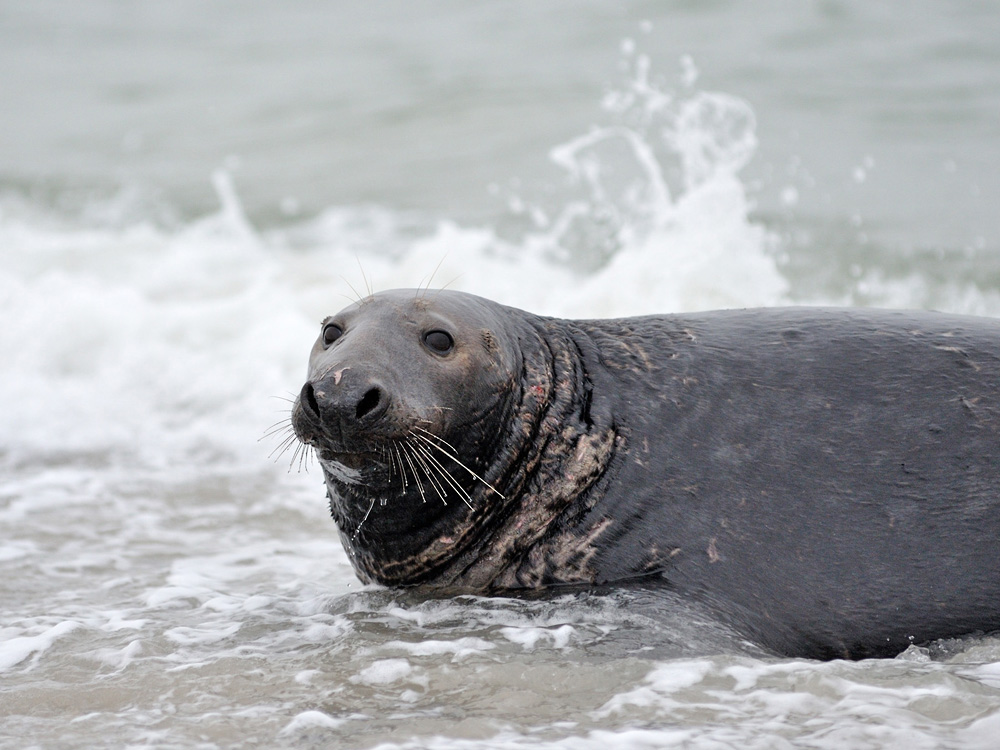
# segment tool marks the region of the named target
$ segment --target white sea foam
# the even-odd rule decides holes
[[[464,637],[453,640],[423,640],[418,642],[390,641],[384,644],[381,648],[386,651],[397,650],[403,651],[413,656],[432,656],[451,655],[455,661],[496,648],[495,644],[482,638]]]
[[[305,729],[317,728],[324,729],[335,729],[344,724],[345,720],[332,717],[325,713],[315,710],[309,710],[296,715],[294,719],[285,726],[279,734],[283,735],[296,734]]]
[[[406,659],[383,659],[375,661],[359,672],[356,676],[351,678],[352,681],[361,682],[369,684],[386,684],[396,682],[408,677],[414,669]]]
[[[47,627],[39,633],[32,635],[14,635],[15,629],[11,628],[4,628],[0,633],[0,673],[18,664],[33,656],[37,659],[59,639],[80,628],[80,623],[72,621],[63,621]]]
[[[575,632],[575,628],[570,625],[563,625],[555,628],[523,627],[505,627],[500,629],[501,634],[506,638],[528,650],[534,649],[539,642],[545,643],[556,649],[566,648]]]

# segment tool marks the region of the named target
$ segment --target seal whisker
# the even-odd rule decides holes
[[[308,460],[311,454],[310,446],[300,442],[300,446],[295,450],[298,454],[298,472],[301,473],[304,469],[308,474]]]
[[[291,427],[291,419],[289,417],[278,421],[268,426],[262,436],[259,440],[267,437],[277,431],[282,427],[288,428]]]
[[[465,275],[460,273],[443,285],[437,290],[437,294],[439,294],[447,289]]]
[[[416,443],[415,447],[437,470],[439,474],[449,485],[455,489],[468,507],[472,510],[471,498],[466,490],[451,476],[440,462],[431,454],[429,450],[422,445]]]
[[[290,409],[281,411],[287,415],[283,418],[278,420],[265,428],[263,435],[258,440],[258,442],[277,432],[279,432],[282,427],[289,429],[293,429],[292,420],[292,410]],[[271,397],[274,398],[283,398],[281,397]]]
[[[407,447],[405,443],[397,442],[395,444],[396,449],[405,459],[410,468],[413,478],[414,484],[416,485],[421,496],[422,502],[426,503],[426,498],[424,490],[413,463],[406,448]],[[404,480],[404,490],[405,488],[405,472],[403,472]]]
[[[271,452],[268,456],[268,458],[274,457],[275,464],[293,444],[298,440],[298,436],[293,433],[285,437]]]
[[[257,442],[260,442],[277,434],[293,430],[290,417],[286,419],[277,422],[267,428],[263,435],[259,438]]]
[[[355,258],[362,276],[363,281],[369,297],[374,296],[374,289],[372,284],[364,270],[359,257],[355,254]]]
[[[453,453],[457,453],[457,451],[453,445],[444,439],[421,427],[415,425],[414,430],[429,438],[437,443],[446,447]]]
[[[412,444],[407,444],[406,447],[416,466],[420,468],[423,474],[444,505],[447,505],[447,492],[435,475],[431,467],[428,463]]]
[[[395,469],[393,457],[387,446],[383,445],[379,448],[383,463],[387,463],[388,467],[389,481],[391,482],[394,475],[394,469]]]
[[[303,443],[299,442],[292,453],[287,472],[290,473],[297,459],[302,451],[304,447]]]
[[[434,489],[444,505],[447,505],[446,492],[440,482],[435,476],[431,466],[418,450],[418,446],[411,443],[403,443],[404,448],[407,449],[415,464],[421,468],[428,481]]]
[[[263,435],[259,438],[257,442],[260,442],[268,438],[283,434],[280,441],[282,443],[287,442],[291,438],[299,439],[295,432],[290,423],[281,427],[274,427],[270,429]]]
[[[276,464],[296,442],[298,442],[290,458],[288,472],[291,472],[297,461],[299,472],[308,471],[314,448],[303,441],[296,432],[290,411],[289,416],[270,425],[257,442],[273,437],[277,437],[279,441],[273,450],[268,454],[268,458],[273,458]],[[294,403],[291,399],[276,396],[274,397]]]
[[[390,484],[397,471],[399,475],[403,486],[404,495],[408,486],[405,469],[400,459],[395,444],[395,440],[387,445],[382,446],[383,455],[388,458],[389,470],[389,478]]]
[[[354,286],[345,276],[341,275],[340,277],[347,285],[354,294],[355,298],[353,301],[359,304],[363,301],[363,297],[359,294],[357,290]]]
[[[407,476],[406,475],[405,466],[402,461],[400,454],[398,443],[397,441],[393,441],[391,445],[392,450],[395,451],[395,460],[399,470],[403,486],[404,494],[408,488]]]
[[[416,429],[435,439],[439,440],[450,449],[450,451],[437,444],[427,437],[412,431],[409,433],[414,437],[438,451],[453,461],[471,475],[473,478],[481,483],[503,500],[505,496],[488,482],[472,470],[462,461],[456,456],[457,452],[451,444],[418,427]]]
[[[418,286],[416,290],[415,298],[419,298],[425,296],[428,291],[429,291],[434,278],[444,261],[447,257],[449,253],[445,253],[438,262],[428,278],[425,286],[422,281]]]

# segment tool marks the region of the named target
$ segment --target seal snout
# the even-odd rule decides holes
[[[307,413],[336,434],[355,434],[366,429],[373,424],[388,410],[389,398],[380,384],[370,381],[359,382],[351,384],[338,382],[339,378],[328,377],[318,381],[307,381],[300,392],[300,404]]]

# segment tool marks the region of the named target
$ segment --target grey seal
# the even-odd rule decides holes
[[[395,290],[372,295],[325,320],[310,357],[308,376],[291,412],[293,429],[322,465],[332,513],[358,576],[365,582],[484,592],[569,584],[596,585],[640,581],[662,585],[701,602],[752,641],[781,654],[820,658],[889,656],[922,641],[1000,629],[1000,320],[926,312],[815,308],[753,309],[601,320],[569,320],[540,316],[454,291]]]

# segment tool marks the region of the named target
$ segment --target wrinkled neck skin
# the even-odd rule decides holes
[[[362,581],[391,585],[423,585],[478,592],[556,583],[589,583],[594,578],[587,565],[594,553],[586,539],[566,545],[563,520],[581,518],[596,502],[594,485],[608,467],[617,441],[610,414],[593,409],[587,362],[597,366],[597,354],[589,339],[565,321],[541,318],[512,309],[520,357],[520,371],[473,422],[440,437],[454,448],[470,470],[441,457],[451,480],[424,481],[418,486],[404,456],[391,445],[376,446],[354,474],[322,460],[332,511],[355,570]],[[467,503],[455,486],[467,494]]]

